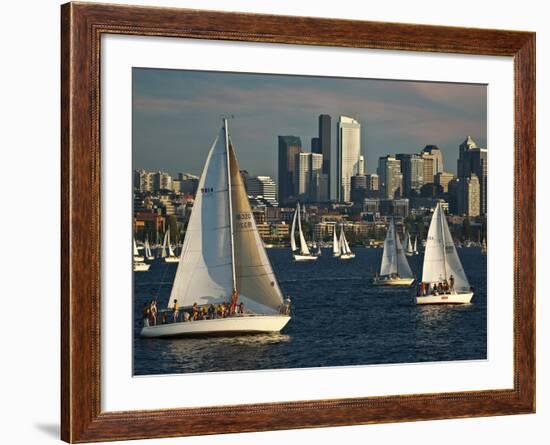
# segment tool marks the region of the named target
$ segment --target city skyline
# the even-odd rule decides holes
[[[375,173],[379,158],[390,153],[419,153],[428,143],[440,146],[445,160],[445,171],[456,173],[457,148],[468,134],[482,146],[486,146],[486,85],[429,83],[425,82],[340,78],[149,69],[135,68],[133,72],[133,169],[165,170],[174,175],[182,171],[200,175],[206,154],[212,143],[212,135],[220,124],[220,114],[234,114],[236,118],[231,123],[234,146],[242,160],[241,167],[258,175],[277,177],[278,135],[294,135],[301,138],[304,150],[310,152],[309,141],[319,136],[318,119],[321,114],[332,116],[331,159],[336,159],[336,123],[341,115],[355,116],[361,126],[361,153],[365,158],[365,173]],[[331,162],[332,177],[336,177],[336,162]],[[336,183],[331,186],[334,196]]]

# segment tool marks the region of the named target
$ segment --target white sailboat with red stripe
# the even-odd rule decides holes
[[[175,278],[168,303],[168,310],[179,309],[180,317],[174,322],[149,326],[146,322],[140,334],[144,337],[164,337],[244,334],[278,332],[290,321],[289,301],[283,301],[283,296],[256,226],[242,179],[238,163],[229,138],[227,120],[223,119],[223,126],[208,155],[199,183]],[[244,304],[244,312],[222,317],[211,315],[195,321],[180,321],[182,312],[191,312],[191,307],[196,303],[199,308],[231,302],[232,295],[236,295],[236,304]]]

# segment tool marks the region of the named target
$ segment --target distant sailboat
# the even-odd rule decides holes
[[[136,272],[144,272],[149,270],[151,265],[145,262],[134,262],[133,265],[133,271]]]
[[[310,261],[317,260],[318,256],[311,254],[304,236],[302,229],[301,222],[300,209],[300,205],[298,202],[297,204],[293,219],[290,238],[291,238],[291,248],[293,253],[293,257],[295,261]],[[300,247],[298,250],[295,239],[296,222],[297,222],[299,234],[300,243]]]
[[[139,254],[139,253],[135,239],[133,239],[133,259],[134,263],[141,262],[145,261],[144,260],[144,257]]]
[[[438,203],[433,214],[428,234],[423,266],[423,272],[419,295],[416,299],[417,304],[444,304],[448,303],[457,304],[470,303],[473,293],[456,250],[445,216],[440,204]],[[448,285],[448,291],[438,291],[439,283]]]
[[[343,260],[345,260],[355,258],[355,254],[352,252],[346,239],[343,227],[342,225],[341,229],[339,241],[338,243],[340,252],[339,258]]]
[[[389,286],[410,286],[414,283],[415,279],[408,263],[402,245],[396,232],[393,218],[390,223],[384,244],[384,248],[380,270],[380,274],[374,277],[373,282],[374,285]]]
[[[405,255],[407,256],[411,256],[414,254],[414,250],[411,239],[410,235],[407,230],[405,233],[405,240],[404,238],[405,246]]]
[[[203,320],[183,321],[142,327],[142,337],[163,337],[193,335],[224,335],[254,333],[279,332],[289,321],[289,299],[285,302],[255,223],[234,152],[228,136],[227,122],[224,118],[224,124],[209,153],[199,182],[194,205],[185,237],[182,253],[172,288],[168,305],[169,309],[180,308],[188,312],[196,302],[199,307],[231,302],[233,298],[244,305],[244,312],[224,317],[209,316]]]
[[[487,255],[487,245],[486,240],[484,237],[481,244],[481,252],[483,255]]]
[[[419,253],[417,247],[417,238],[419,237],[415,237],[413,247],[413,253],[414,255],[418,255]]]
[[[147,238],[146,237],[145,244],[145,255],[146,259],[150,261],[154,259],[154,257],[151,251],[151,249]]]
[[[179,262],[180,258],[180,257],[176,256],[170,241],[170,230],[167,230],[166,234],[165,235],[164,241],[162,249],[162,255],[166,263],[175,263]],[[166,250],[168,251],[166,254]]]

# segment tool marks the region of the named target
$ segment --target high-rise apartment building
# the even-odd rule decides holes
[[[459,214],[471,217],[475,217],[480,215],[480,182],[477,176],[473,173],[468,177],[459,178],[458,188],[457,205]]]
[[[419,193],[421,188],[424,183],[424,160],[419,154],[397,154],[396,157],[401,163],[401,171],[403,178],[403,191],[402,195],[409,198],[414,192]]]
[[[444,163],[443,154],[441,150],[435,145],[426,145],[424,149],[423,148],[423,153],[426,153],[432,155],[434,160],[434,175],[435,175],[444,171]],[[434,181],[429,181],[432,182]]]

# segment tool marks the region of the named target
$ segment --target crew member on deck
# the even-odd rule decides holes
[[[231,304],[229,313],[231,315],[235,314],[237,305],[238,295],[237,290],[234,288],[231,295]]]

